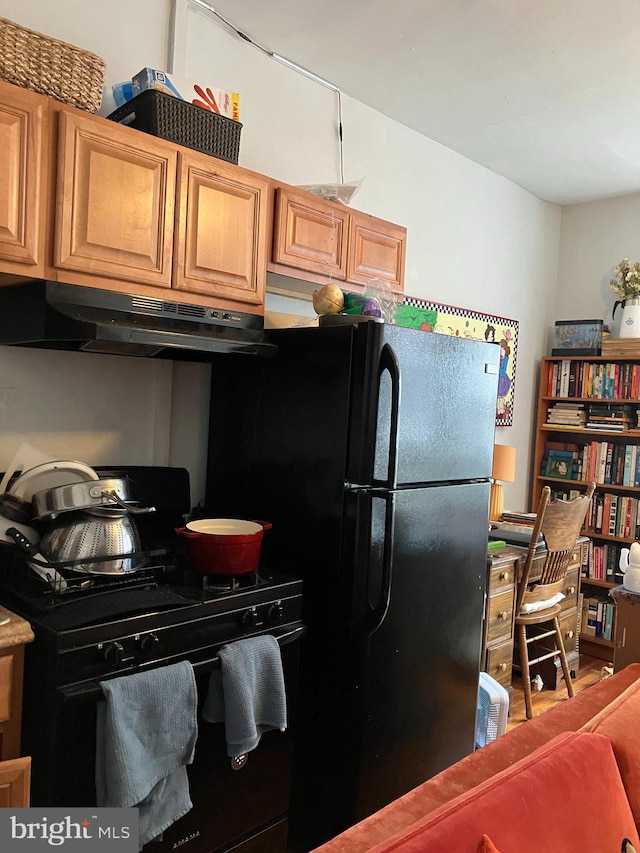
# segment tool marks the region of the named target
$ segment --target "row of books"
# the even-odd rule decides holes
[[[604,543],[598,543],[591,540],[588,549],[588,563],[582,567],[582,575],[585,580],[596,580],[619,584],[623,582],[623,575],[619,568],[620,553],[625,544],[608,542]]]
[[[625,404],[592,404],[565,402],[556,402],[549,406],[546,416],[546,424],[551,425],[569,426],[574,429],[582,429],[622,432],[638,428],[638,419],[640,412],[640,408]]]
[[[569,480],[590,482],[594,481],[598,484],[640,488],[640,452],[638,444],[625,444],[603,441],[591,441],[581,445],[570,442],[559,442],[547,441],[539,469],[541,476],[557,477]]]
[[[627,539],[635,539],[640,538],[640,520],[638,512],[638,499],[627,496],[617,495],[606,492],[594,494],[587,518],[587,533],[602,534]]]
[[[594,596],[588,597],[584,596],[583,601],[582,612],[581,633],[590,636],[607,640],[612,640],[614,635],[613,631],[614,613],[614,603],[603,596]]]
[[[569,398],[574,397],[604,399],[637,399],[640,395],[640,365],[629,362],[620,363],[612,362],[594,362],[570,360],[549,363],[547,379],[547,396]]]

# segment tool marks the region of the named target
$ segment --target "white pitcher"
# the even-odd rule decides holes
[[[617,305],[622,305],[622,315],[620,323],[619,338],[635,338],[640,337],[640,298],[634,297],[630,297],[626,299],[615,302],[612,314],[612,319],[614,318]]]
[[[624,576],[623,581],[623,586],[627,589],[633,592],[640,593],[640,543],[634,542],[629,549],[624,547],[621,551],[619,562],[619,567]]]

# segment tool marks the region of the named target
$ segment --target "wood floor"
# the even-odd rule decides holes
[[[607,665],[607,661],[581,655],[579,668],[575,678],[572,682],[575,694],[599,681],[603,673],[603,667]],[[533,713],[536,715],[567,699],[567,692],[564,686],[564,680],[560,679],[560,688],[553,690],[543,688],[540,692],[533,688]],[[508,720],[507,731],[526,721],[524,694],[521,677],[518,673],[514,672],[512,681],[513,691],[512,713]]]

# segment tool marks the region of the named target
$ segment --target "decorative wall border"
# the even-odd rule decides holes
[[[496,343],[501,349],[496,412],[496,426],[505,427],[513,425],[513,414],[519,322],[516,320],[425,300],[405,295],[402,303],[397,306],[395,322],[399,325],[472,339],[485,340]]]

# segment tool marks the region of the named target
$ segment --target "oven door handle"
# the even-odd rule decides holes
[[[270,634],[278,641],[280,647],[287,645],[302,637],[306,630],[305,626],[300,626],[281,634],[275,633]],[[220,662],[220,657],[217,655],[209,659],[192,664],[196,676],[213,670]]]
[[[104,700],[104,694],[98,681],[92,680],[84,683],[61,688],[57,691],[63,702],[78,702],[86,703]],[[289,644],[301,638],[306,631],[306,627],[302,625],[281,633],[275,632],[270,633],[278,642],[281,647]],[[220,657],[216,655],[210,658],[194,663],[193,668],[196,676],[212,671],[220,664]],[[132,672],[124,673],[123,677],[148,670],[156,667],[142,667]],[[107,680],[106,677],[100,680]]]

